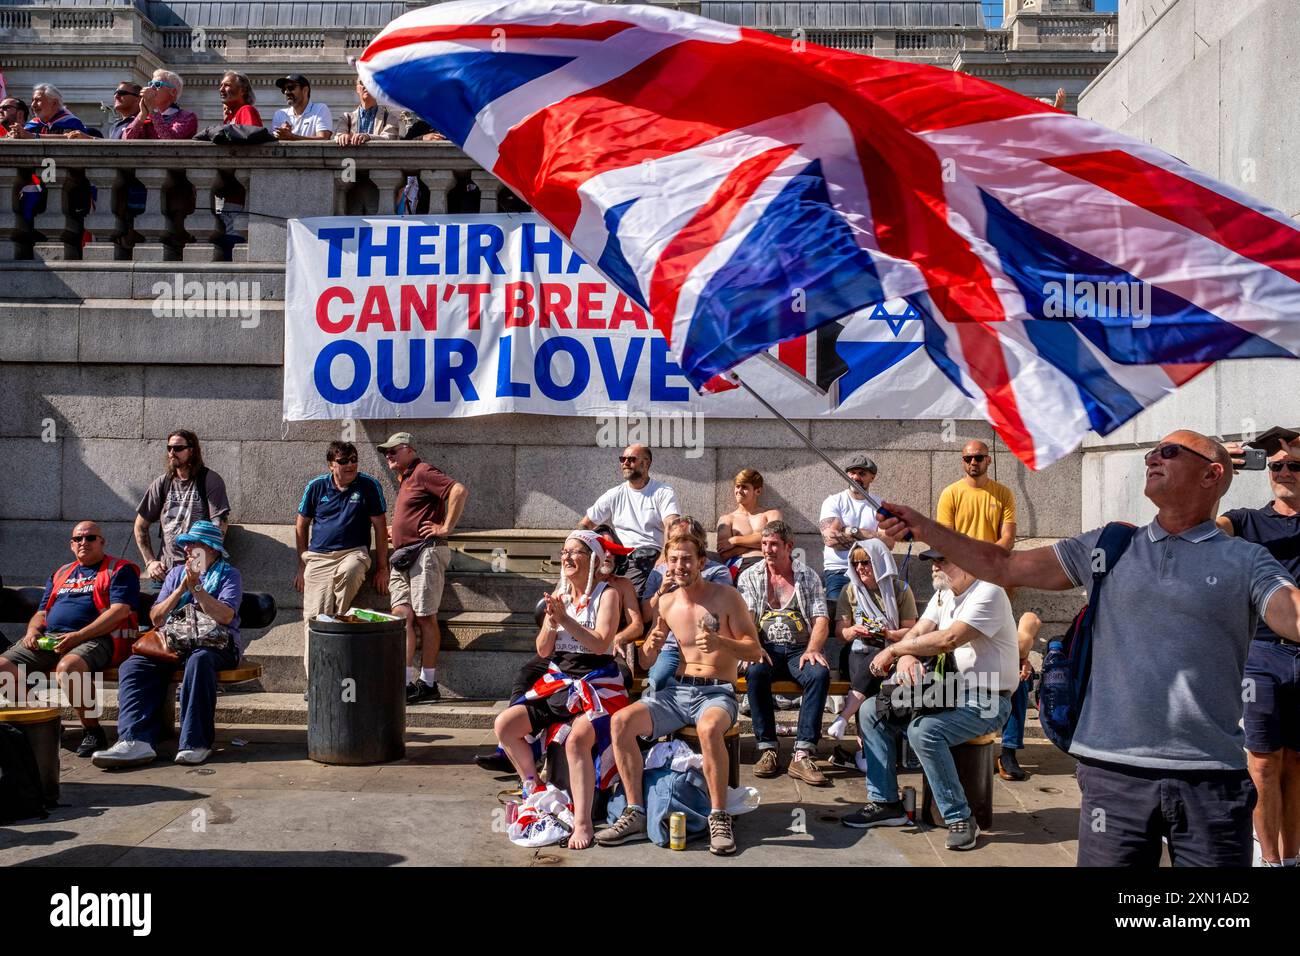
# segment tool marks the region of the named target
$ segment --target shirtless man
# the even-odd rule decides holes
[[[780,509],[760,510],[758,502],[763,489],[763,478],[757,470],[745,467],[734,477],[734,494],[737,505],[736,510],[720,518],[717,529],[718,555],[724,562],[736,557],[741,557],[740,571],[763,558],[759,546],[762,530],[769,521],[781,520],[782,516]]]
[[[696,726],[704,765],[703,770],[711,803],[709,821],[711,853],[724,855],[736,852],[731,817],[726,811],[727,769],[724,736],[739,714],[733,685],[739,661],[757,661],[762,655],[752,617],[737,590],[703,580],[699,575],[705,559],[705,548],[695,536],[678,534],[668,542],[668,574],[677,580],[680,587],[660,598],[656,622],[642,647],[642,663],[652,665],[671,630],[677,636],[684,661],[683,672],[649,700],[644,700],[617,712],[610,722],[616,764],[629,805],[616,822],[595,836],[598,843],[608,847],[648,837],[642,785],[643,760],[636,738],[656,739],[687,726]]]

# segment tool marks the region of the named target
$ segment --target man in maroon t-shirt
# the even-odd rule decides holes
[[[464,485],[419,458],[411,434],[400,431],[378,446],[399,482],[391,528],[393,555],[390,561],[390,599],[393,612],[406,618],[407,638],[407,702],[413,704],[440,700],[436,679],[436,667],[441,637],[437,617],[450,557],[447,539],[460,517],[469,494]],[[417,677],[415,661],[417,631],[421,646],[421,666]],[[403,560],[417,550],[411,561]]]

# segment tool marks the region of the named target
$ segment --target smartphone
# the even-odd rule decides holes
[[[1266,467],[1268,454],[1263,448],[1254,448],[1248,446],[1243,448],[1243,453],[1244,463],[1241,467],[1242,470],[1255,471],[1263,471]]]
[[[194,565],[196,571],[200,576],[205,575],[208,569],[208,556],[206,551],[196,551]]]

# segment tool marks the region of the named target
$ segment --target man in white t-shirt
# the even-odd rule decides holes
[[[878,536],[892,548],[894,541],[877,532],[876,507],[868,501],[867,491],[877,476],[878,470],[876,463],[864,454],[857,454],[844,464],[844,472],[863,490],[855,491],[845,490],[827,497],[823,502],[819,518],[819,528],[824,542],[823,565],[823,583],[829,607],[833,605],[848,582],[848,553],[856,542]]]
[[[872,674],[884,675],[895,669],[899,700],[916,701],[903,687],[917,684],[922,659],[947,654],[942,700],[950,709],[915,716],[907,727],[908,740],[918,756],[940,812],[949,829],[946,845],[951,850],[974,849],[979,832],[960,782],[950,748],[981,735],[1002,730],[1010,711],[1010,696],[1020,681],[1017,630],[1009,599],[1003,589],[975,578],[931,549],[920,556],[932,561],[935,593],[918,622],[903,639],[881,651],[871,663]],[[857,828],[906,825],[907,821],[898,792],[895,759],[898,728],[864,705],[859,717],[866,760],[868,801],[864,809],[841,819],[845,825]]]
[[[647,578],[654,566],[665,539],[665,531],[682,513],[675,491],[667,484],[649,477],[652,458],[651,450],[646,445],[634,444],[624,449],[619,459],[625,481],[599,497],[579,523],[580,528],[590,530],[601,524],[613,525],[622,545],[634,548],[628,557],[628,577],[639,595],[643,591]]]
[[[326,104],[310,102],[310,83],[304,74],[294,73],[278,79],[275,83],[285,96],[286,108],[275,111],[270,128],[277,139],[283,141],[306,140],[330,140],[333,135],[333,121],[331,112]]]

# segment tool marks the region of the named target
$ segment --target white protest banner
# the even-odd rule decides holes
[[[438,418],[509,412],[583,416],[699,412],[720,417],[765,417],[767,413],[743,391],[699,395],[690,387],[644,309],[570,249],[560,236],[535,215],[491,215],[404,217],[332,217],[290,221],[287,257],[284,416],[287,420]],[[900,301],[866,310],[739,366],[742,377],[791,418],[977,418],[970,401],[939,372],[921,348],[922,323]]]

